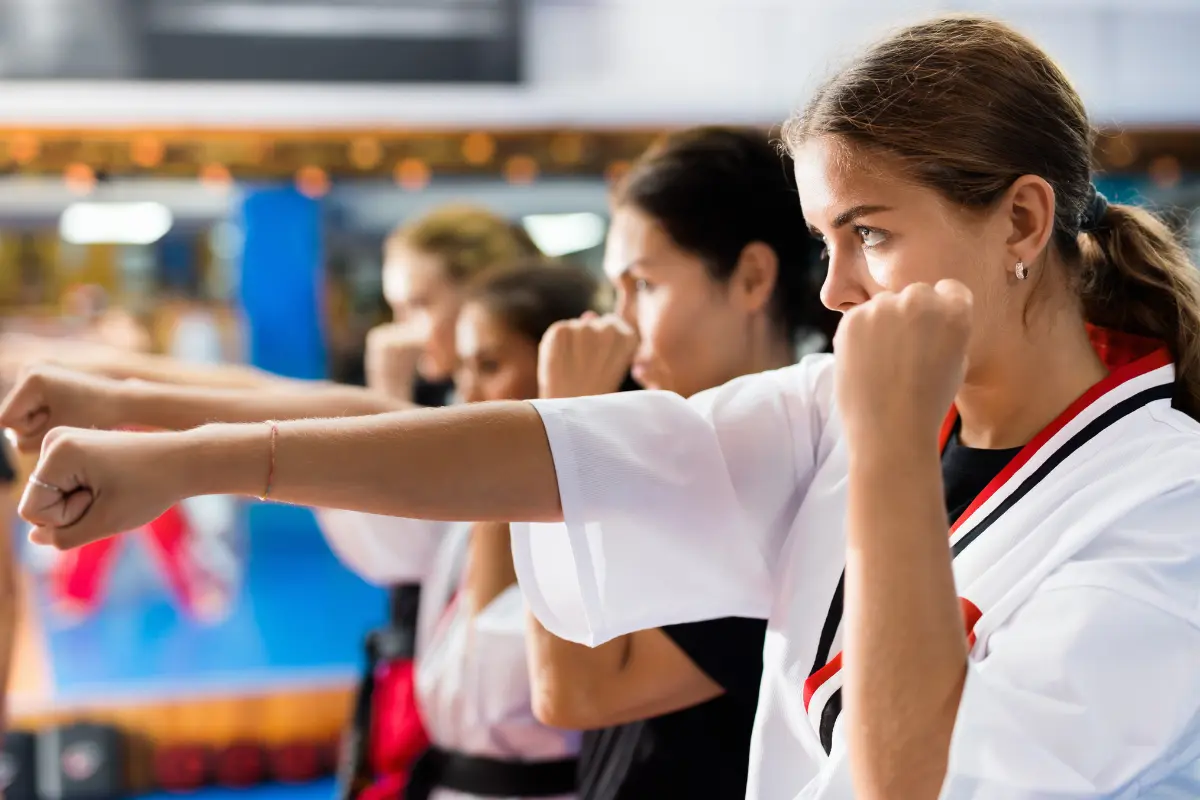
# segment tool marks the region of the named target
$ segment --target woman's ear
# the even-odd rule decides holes
[[[755,241],[748,244],[744,247],[728,283],[731,298],[745,313],[757,313],[765,310],[768,306],[778,278],[778,258],[774,250],[767,244]]]
[[[1038,176],[1026,175],[1017,179],[1005,194],[1004,204],[1011,229],[1008,234],[1007,241],[1013,264],[1019,261],[1027,265],[1033,265],[1049,244],[1055,225],[1056,203],[1054,190],[1046,180]]]

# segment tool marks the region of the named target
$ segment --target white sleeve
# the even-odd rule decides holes
[[[954,729],[942,800],[1071,800],[1101,796],[1136,797],[1200,755],[1200,631],[1193,622],[1104,586],[1073,586],[1040,591],[1010,622],[991,635],[986,657],[970,663]]]
[[[791,368],[742,378],[689,399],[665,392],[639,392],[534,403],[544,423],[555,465],[565,522],[513,526],[513,551],[518,579],[532,610],[546,628],[559,637],[593,646],[629,632],[672,624],[732,616],[767,618],[772,596],[772,572],[814,467],[822,421],[828,410],[829,357],[812,357]]]
[[[379,585],[421,582],[429,571],[441,540],[449,528],[448,523],[400,518],[334,509],[314,509],[318,523],[330,547],[343,563],[366,581]]]

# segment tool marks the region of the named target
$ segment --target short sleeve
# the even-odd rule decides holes
[[[317,521],[330,547],[343,563],[366,581],[379,585],[421,582],[428,574],[442,539],[449,527],[448,523],[400,518],[334,509],[315,509]]]
[[[725,617],[767,618],[772,596],[772,572],[815,466],[822,420],[828,410],[829,356],[814,356],[791,368],[745,377],[687,399],[668,392],[642,392],[535,402],[544,424],[555,466],[564,518],[562,523],[513,526],[513,553],[519,581],[534,613],[548,630],[561,638],[594,645],[636,630]]]
[[[1197,757],[1200,732],[1200,632],[1193,623],[1104,586],[1074,586],[1041,591],[1004,626],[991,635],[986,657],[970,662],[956,721],[942,800],[1005,798],[1015,800],[1070,800],[1101,796],[1134,797]]]
[[[763,665],[762,655],[767,623],[762,619],[724,618],[697,622],[666,626],[661,629],[691,660],[700,669],[727,692],[752,702],[757,698],[760,689]]]

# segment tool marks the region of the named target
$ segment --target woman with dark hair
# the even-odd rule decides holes
[[[641,157],[612,194],[612,222],[605,253],[605,270],[617,293],[616,317],[557,323],[542,344],[542,398],[614,393],[629,368],[641,386],[689,396],[739,376],[794,364],[798,342],[832,331],[819,328],[831,318],[815,313],[820,246],[796,219],[798,203],[790,165],[762,132],[704,127],[671,135]],[[762,669],[765,621],[734,616],[635,631],[593,650],[558,638],[531,622],[535,711],[548,724],[587,730],[581,752],[581,796],[593,800],[654,797],[740,798],[744,796],[750,738]]]
[[[768,618],[763,680],[751,754],[750,798],[1190,798],[1200,780],[1200,533],[1200,276],[1167,228],[1146,211],[1107,202],[1091,183],[1092,130],[1078,95],[1047,53],[1002,23],[957,15],[910,26],[873,46],[822,88],[786,132],[806,221],[829,250],[823,302],[843,313],[835,351],[774,372],[747,376],[687,399],[665,392],[641,392],[356,418],[206,428],[157,436],[84,430],[51,432],[22,504],[39,540],[70,547],[144,521],[184,495],[270,492],[282,501],[352,507],[413,517],[530,520],[550,528],[513,531],[514,561],[522,590],[549,631],[594,645],[652,626],[734,615]],[[0,416],[32,445],[63,415],[36,376],[11,395]]]

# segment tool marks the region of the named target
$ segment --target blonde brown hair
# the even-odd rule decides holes
[[[457,283],[463,283],[494,267],[541,256],[540,251],[523,228],[484,208],[466,205],[454,205],[442,207],[396,229],[386,240],[385,252],[403,246],[438,257],[443,262],[448,278]]]
[[[1056,205],[1052,246],[1078,290],[1087,320],[1095,324],[1166,341],[1179,368],[1175,406],[1200,419],[1200,278],[1183,247],[1154,215],[1132,206],[1100,203],[1100,217],[1092,219],[1088,208],[1095,209],[1091,157],[1094,134],[1080,97],[1054,61],[1030,40],[1000,22],[972,15],[945,16],[906,28],[874,46],[824,86],[803,111],[784,125],[783,140],[792,153],[808,138],[833,135],[856,147],[894,158],[911,178],[965,207],[983,209],[993,204],[1022,175],[1039,175],[1053,187]]]
[[[468,285],[467,300],[479,303],[500,319],[512,330],[536,344],[555,322],[577,318],[589,311],[601,313],[607,309],[600,281],[586,268],[570,263],[540,259],[530,259],[486,271]]]

